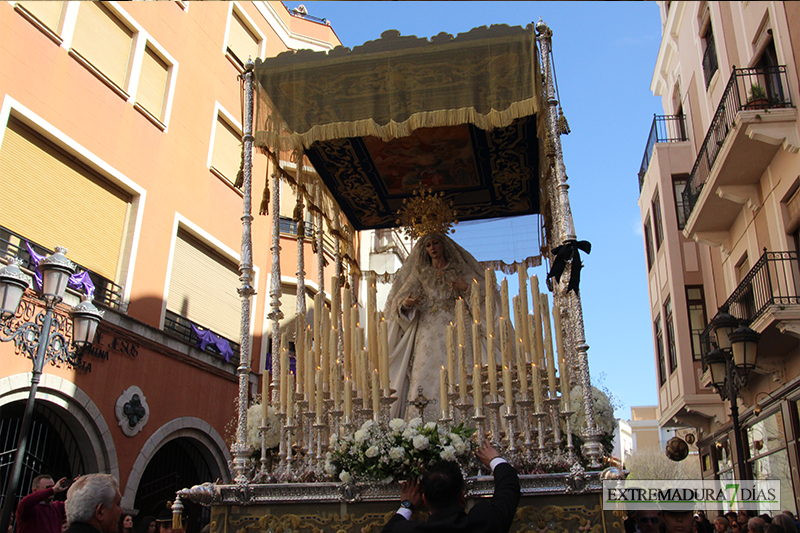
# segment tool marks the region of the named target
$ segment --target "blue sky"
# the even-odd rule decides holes
[[[630,406],[657,404],[657,393],[646,275],[638,201],[638,172],[653,115],[663,113],[659,100],[649,90],[660,41],[661,27],[658,6],[653,2],[364,2],[311,2],[304,2],[310,15],[328,19],[344,46],[352,47],[377,38],[387,29],[397,29],[404,35],[430,37],[443,31],[454,34],[479,26],[495,24],[524,25],[543,19],[553,31],[553,51],[562,107],[572,131],[562,139],[572,210],[578,239],[592,242],[592,253],[584,258],[581,292],[591,373],[621,401],[616,416],[628,419]],[[485,243],[496,240],[497,230],[476,225],[458,227],[453,237],[482,260],[494,252]],[[505,232],[517,234],[532,249],[517,258],[535,254],[538,230],[535,218],[507,220]],[[537,274],[544,289],[545,266],[529,270],[529,275]],[[301,2],[285,2],[289,9]]]

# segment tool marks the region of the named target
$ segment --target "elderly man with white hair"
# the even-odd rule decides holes
[[[121,498],[117,479],[108,474],[90,474],[77,479],[67,492],[66,514],[69,525],[68,533],[116,533],[122,511],[120,506]]]

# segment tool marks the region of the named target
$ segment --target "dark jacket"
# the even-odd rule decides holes
[[[89,524],[85,523],[73,523],[66,531],[66,533],[101,533],[99,529]]]
[[[384,533],[507,533],[511,526],[520,497],[520,488],[519,479],[515,469],[505,462],[497,465],[494,472],[495,490],[491,499],[479,501],[467,514],[461,506],[455,506],[432,513],[427,522],[405,519],[401,514],[395,514],[382,529]]]

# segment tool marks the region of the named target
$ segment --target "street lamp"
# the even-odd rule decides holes
[[[21,425],[14,457],[0,517],[0,531],[7,531],[14,505],[15,495],[18,489],[32,421],[36,393],[45,362],[54,362],[72,367],[80,365],[83,350],[90,346],[103,315],[87,298],[74,307],[71,313],[73,321],[73,343],[77,351],[70,351],[65,337],[56,324],[56,330],[52,331],[54,309],[62,299],[70,277],[74,272],[74,264],[65,257],[66,248],[56,247],[55,253],[42,260],[38,267],[42,274],[41,298],[45,304],[45,311],[37,314],[33,320],[19,324],[12,324],[25,290],[29,287],[28,277],[18,268],[21,262],[18,258],[11,258],[6,267],[0,269],[0,341],[6,342],[13,341],[19,351],[27,354],[34,361],[30,389]]]
[[[716,346],[704,356],[704,364],[708,367],[711,377],[711,382],[722,400],[729,400],[734,434],[734,443],[738,460],[739,479],[747,479],[737,400],[739,391],[746,386],[749,371],[756,367],[757,349],[760,335],[747,326],[740,326],[739,320],[725,312],[719,314],[710,322],[716,338]]]

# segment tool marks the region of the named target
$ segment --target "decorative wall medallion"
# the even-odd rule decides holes
[[[126,436],[133,437],[141,431],[149,419],[149,408],[144,395],[140,388],[136,386],[131,386],[121,394],[116,403],[115,408],[115,414],[119,425]]]

